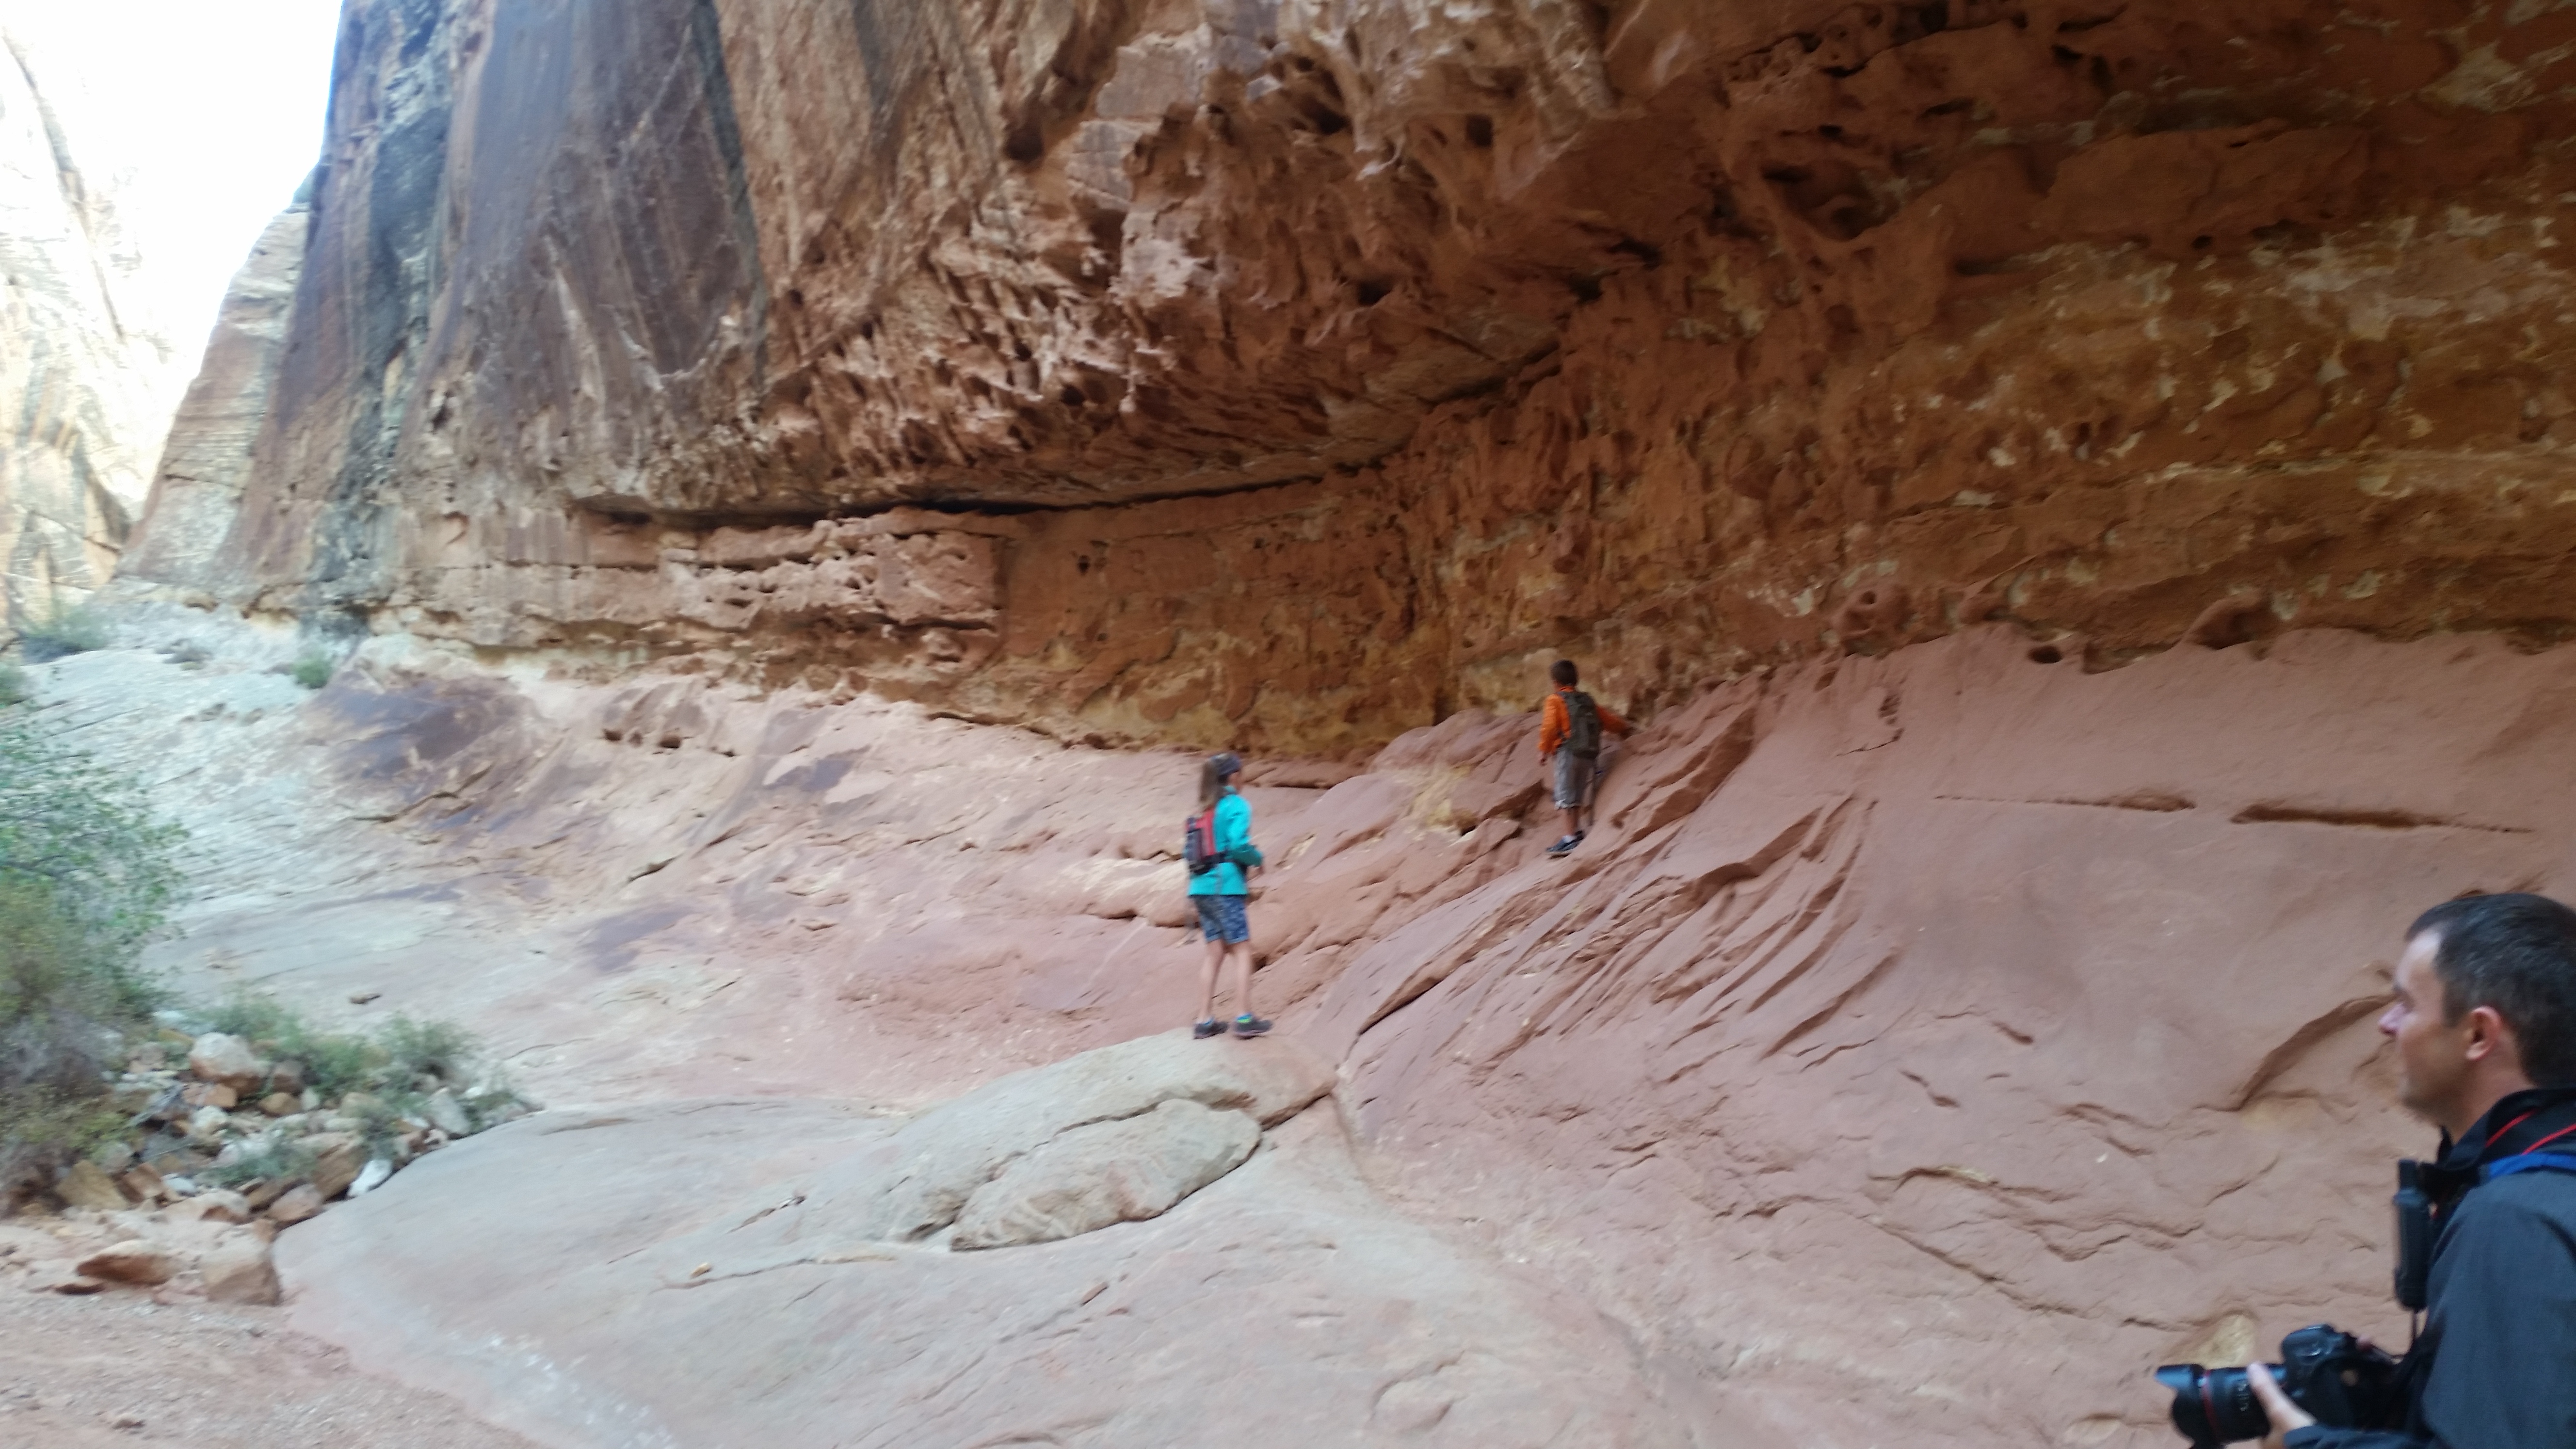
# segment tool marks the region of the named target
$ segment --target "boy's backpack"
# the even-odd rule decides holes
[[[1578,757],[1589,758],[1598,757],[1602,740],[1602,722],[1597,706],[1588,694],[1578,691],[1570,691],[1564,696],[1568,714],[1568,729],[1563,748]]]
[[[1214,848],[1213,808],[1205,812],[1188,817],[1185,822],[1183,860],[1191,876],[1204,875],[1224,862]]]

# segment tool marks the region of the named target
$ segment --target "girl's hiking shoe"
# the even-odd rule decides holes
[[[1273,1022],[1248,1014],[1237,1016],[1232,1024],[1231,1031],[1236,1038],[1251,1038],[1263,1035],[1271,1030]]]
[[[1561,856],[1567,854],[1584,839],[1584,833],[1578,832],[1560,838],[1557,842],[1547,848],[1546,854],[1553,856]]]
[[[1221,1035],[1226,1029],[1225,1024],[1214,1017],[1197,1022],[1193,1029],[1194,1039],[1204,1040]]]

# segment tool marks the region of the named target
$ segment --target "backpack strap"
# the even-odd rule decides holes
[[[2489,1182],[2497,1178],[2528,1171],[2552,1171],[2576,1174],[2576,1154],[2533,1152],[2499,1159],[2483,1164],[2479,1172],[2480,1183]]]

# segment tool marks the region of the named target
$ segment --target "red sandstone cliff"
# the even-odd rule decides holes
[[[1999,614],[2107,663],[2175,642],[2323,624],[2401,636],[2466,627],[2558,638],[2569,590],[2554,483],[2572,404],[2553,378],[2567,295],[2552,236],[2570,186],[2560,14],[2500,3],[2024,4],[1290,4],[1005,0],[966,8],[649,0],[606,20],[571,5],[358,0],[350,6],[312,247],[255,480],[214,581],[257,609],[356,608],[391,629],[573,661],[661,657],[754,680],[872,688],[1077,734],[1352,749],[1462,705],[1519,700],[1529,660],[1571,648],[1643,706],[1749,667],[1820,649],[1881,649]]]

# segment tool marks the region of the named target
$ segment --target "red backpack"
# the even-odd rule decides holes
[[[1186,818],[1185,823],[1183,860],[1191,876],[1204,875],[1225,862],[1215,850],[1213,819],[1215,811],[1211,810]]]

